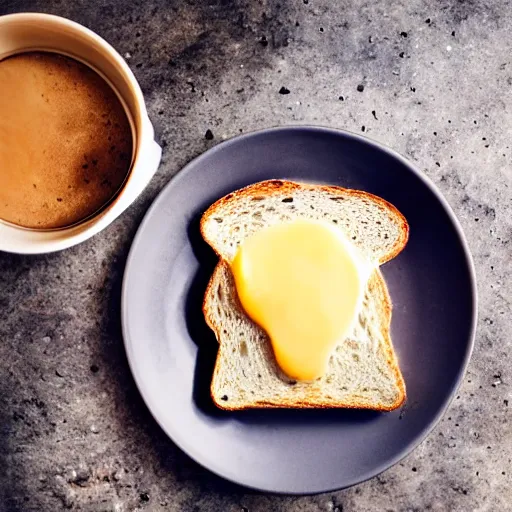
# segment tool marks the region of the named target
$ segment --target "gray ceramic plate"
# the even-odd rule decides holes
[[[347,487],[376,475],[399,461],[421,442],[444,413],[456,391],[471,354],[476,320],[476,290],[472,262],[461,229],[445,200],[429,181],[402,157],[368,139],[345,132],[311,127],[293,127],[268,130],[241,136],[214,147],[188,165],[164,189],[147,214],[134,241],[127,264],[123,288],[122,319],[125,344],[130,366],[143,398],[160,426],[179,447],[203,466],[227,479],[255,489],[285,493],[313,493]],[[201,310],[202,296],[217,259],[200,237],[198,224],[201,214],[213,201],[240,187],[273,177],[333,184],[364,190],[382,197],[397,206],[410,222],[410,239],[403,253],[382,267],[393,302],[392,337],[406,383],[408,399],[403,409],[388,413],[341,410],[267,410],[230,413],[216,409],[208,394],[217,345],[214,337],[205,324]]]

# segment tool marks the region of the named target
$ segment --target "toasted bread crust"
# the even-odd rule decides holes
[[[396,257],[404,249],[409,237],[409,226],[406,219],[396,207],[382,198],[364,191],[349,189],[332,185],[317,185],[306,183],[301,183],[284,180],[268,180],[253,184],[233,192],[223,197],[211,205],[201,217],[200,230],[203,237],[221,259],[222,257],[215,245],[214,241],[209,239],[205,226],[207,221],[212,217],[216,217],[220,211],[228,212],[237,201],[245,197],[271,196],[276,195],[285,197],[295,192],[306,189],[322,190],[334,196],[347,197],[355,196],[368,199],[380,205],[386,209],[399,220],[400,230],[400,236],[390,252],[383,256],[378,263],[382,264]]]

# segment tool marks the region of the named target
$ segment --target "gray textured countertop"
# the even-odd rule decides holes
[[[48,256],[26,257],[0,253],[0,510],[52,512],[66,508],[83,511],[171,511],[280,512],[425,511],[512,511],[512,282],[512,14],[508,1],[453,0],[357,2],[320,0],[134,1],[0,0],[0,14],[21,11],[44,11],[66,16],[91,28],[108,40],[127,60],[139,80],[164,153],[159,171],[139,200],[104,232],[78,247]],[[475,352],[462,386],[448,413],[426,441],[407,459],[375,479],[345,491],[310,497],[278,497],[249,492],[221,481],[192,462],[166,438],[144,406],[128,369],[120,331],[120,286],[127,253],[141,219],[158,192],[185,163],[224,138],[254,129],[292,123],[311,123],[344,128],[365,134],[396,149],[417,164],[441,189],[461,221],[474,256],[479,283],[480,313]],[[211,129],[213,141],[204,136]]]

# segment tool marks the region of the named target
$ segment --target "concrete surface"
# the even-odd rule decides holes
[[[233,512],[472,511],[512,511],[512,325],[511,321],[512,221],[512,12],[507,0],[431,0],[427,1],[287,0],[132,1],[0,0],[0,14],[21,11],[44,11],[66,16],[96,30],[124,55],[140,81],[165,154],[159,172],[139,201],[103,233],[78,247],[50,256],[30,257],[0,254],[0,440],[1,510],[51,512],[67,508],[83,511],[218,511]],[[119,320],[121,279],[130,243],[147,208],[164,185],[187,161],[227,137],[258,128],[291,123],[314,123],[362,132],[396,149],[417,164],[443,191],[462,223],[473,253],[479,281],[480,313],[476,349],[459,395],[436,430],[410,457],[381,476],[349,490],[310,497],[266,496],[226,484],[191,462],[163,434],[142,403],[128,369],[122,343]]]

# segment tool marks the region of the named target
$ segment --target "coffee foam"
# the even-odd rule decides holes
[[[122,104],[110,86],[91,68],[73,59],[55,54],[42,52],[29,52],[11,57],[0,62],[0,219],[25,227],[45,229],[69,226],[91,216],[111,200],[122,185],[130,169],[133,146],[130,124]]]

